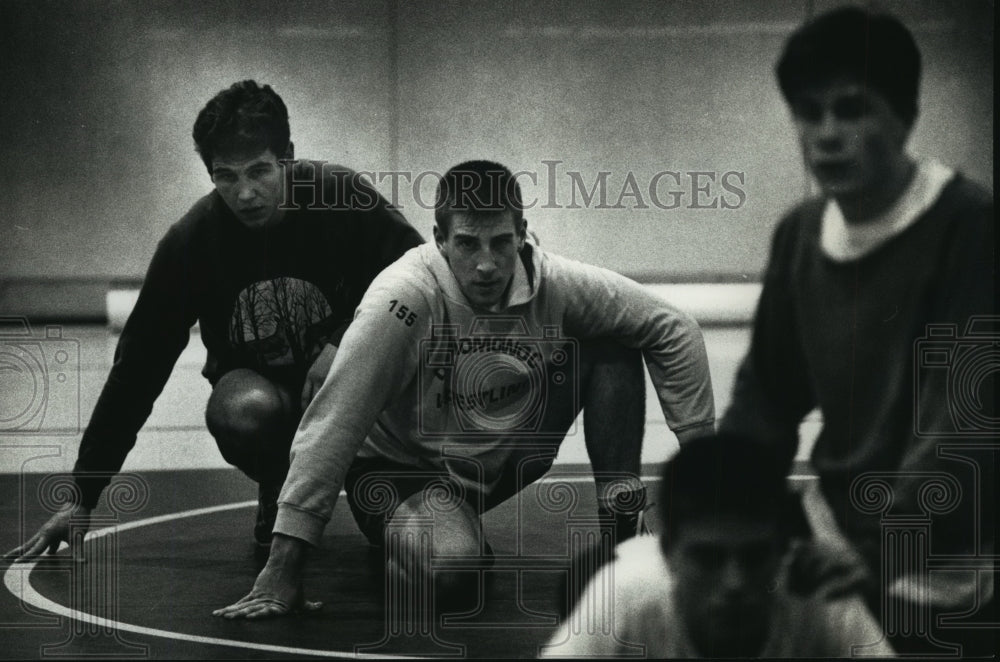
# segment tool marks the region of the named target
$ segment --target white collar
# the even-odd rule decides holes
[[[871,252],[910,226],[935,203],[946,185],[954,176],[954,171],[934,160],[918,162],[912,182],[892,207],[875,219],[859,224],[851,224],[846,221],[839,206],[832,197],[828,200],[822,216],[820,244],[824,254],[836,261],[842,262],[857,259]]]
[[[516,264],[511,285],[508,292],[506,302],[502,309],[525,303],[531,299],[534,295],[534,290],[528,276],[527,270],[520,254],[516,260]],[[537,260],[538,247],[532,247],[532,256],[533,260]]]

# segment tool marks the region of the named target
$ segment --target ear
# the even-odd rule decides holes
[[[291,141],[289,141],[287,149],[283,158],[289,160],[294,160],[294,143]]]
[[[659,548],[664,557],[668,558],[672,555],[673,545],[672,546],[673,538],[672,532],[668,526],[660,534],[660,541]]]
[[[898,133],[898,143],[900,151],[905,151],[914,127],[914,122],[901,121]]]
[[[446,240],[446,237],[437,224],[435,224],[432,229],[433,237],[439,251],[444,255],[444,250],[443,246]]]
[[[521,218],[520,225],[517,231],[518,241],[518,251],[521,251],[524,247],[526,239],[527,233],[527,218]]]

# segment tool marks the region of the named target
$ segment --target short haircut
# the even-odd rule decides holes
[[[781,531],[788,532],[792,523],[785,521],[793,503],[786,476],[788,466],[770,446],[751,438],[724,433],[691,440],[682,444],[680,449],[664,466],[658,501],[664,547],[669,548],[673,543],[677,530],[683,530],[685,523],[697,520],[713,519],[721,515],[778,520]]]
[[[523,200],[519,183],[509,169],[499,163],[482,160],[462,162],[448,170],[438,184],[435,207],[435,221],[441,231],[447,235],[450,229],[451,214],[464,213],[480,216],[494,216],[508,211],[513,213],[515,223],[519,224],[523,217]]]
[[[859,7],[843,7],[823,14],[808,22],[791,35],[776,68],[777,78],[786,102],[793,106],[799,93],[806,87],[826,84],[841,76],[853,79],[884,96],[895,114],[909,126],[915,121],[918,110],[918,97],[921,68],[920,53],[911,33],[897,18],[884,14],[873,14]]]
[[[279,159],[285,157],[290,148],[290,132],[287,108],[278,94],[268,85],[260,85],[251,79],[236,83],[215,95],[199,113],[193,128],[193,136],[196,147],[210,174],[212,170],[212,161],[218,154],[247,153],[259,153],[269,148]]]

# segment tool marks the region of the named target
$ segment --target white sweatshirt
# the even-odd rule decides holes
[[[652,659],[686,659],[702,657],[689,638],[684,615],[675,605],[674,592],[678,579],[661,550],[659,536],[637,536],[617,546],[615,561],[602,567],[588,585],[571,615],[566,618],[547,644],[541,648],[539,657],[608,659],[628,656]],[[763,659],[780,658],[809,659],[815,658],[888,657],[895,653],[860,596],[851,595],[829,600],[820,594],[800,597],[785,590],[787,566],[783,566],[774,589],[769,634],[758,657]]]
[[[668,425],[682,442],[714,430],[714,402],[707,358],[700,329],[694,320],[638,284],[618,274],[547,253],[529,242],[519,261],[502,311],[486,313],[472,309],[444,257],[433,243],[413,248],[373,280],[344,336],[328,376],[304,414],[292,444],[290,469],[280,496],[275,531],[317,545],[355,456],[382,457],[423,470],[447,470],[464,486],[488,495],[511,453],[512,444],[538,442],[538,419],[545,406],[567,407],[579,396],[572,365],[578,356],[578,341],[611,337],[626,346],[641,349]],[[470,462],[447,459],[461,455],[474,457],[479,472],[469,470]]]

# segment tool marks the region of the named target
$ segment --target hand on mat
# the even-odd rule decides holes
[[[278,534],[272,545],[272,551],[267,564],[258,576],[251,592],[232,605],[214,611],[213,615],[233,619],[241,618],[252,619],[270,618],[296,613],[316,611],[322,607],[322,602],[306,601],[303,596],[301,576],[302,543]],[[277,559],[289,559],[286,563]]]
[[[83,540],[90,525],[90,509],[76,504],[67,504],[47,521],[28,541],[6,553],[3,558],[5,562],[22,562],[34,559],[47,550],[50,555],[56,553],[63,540],[69,544],[73,559],[78,562],[84,561]]]
[[[232,605],[214,611],[213,615],[233,619],[259,619],[277,617],[296,613],[316,611],[321,608],[322,603],[304,600],[300,584],[287,585],[268,576],[268,570],[266,566],[258,578],[251,592]]]
[[[334,345],[328,343],[314,361],[307,374],[302,390],[300,403],[302,410],[306,409],[325,380],[328,374],[338,348]]]

